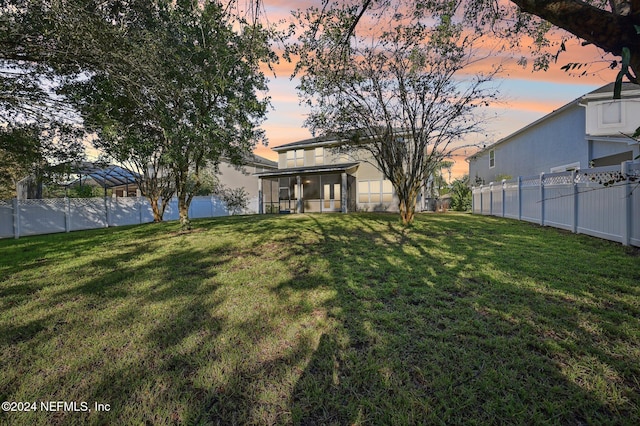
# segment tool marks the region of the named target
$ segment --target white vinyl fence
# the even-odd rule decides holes
[[[628,245],[640,246],[640,162],[624,162],[621,166],[609,166],[569,172],[543,174],[531,177],[520,177],[516,179],[473,188],[473,213],[498,216],[533,222],[545,226],[550,226],[590,235],[622,243]]]
[[[144,197],[108,198],[70,199],[14,200],[4,201],[0,200],[0,238],[27,236],[63,232],[154,222],[150,202]],[[189,211],[189,217],[195,219],[230,215],[223,200],[213,196],[202,196],[192,199]],[[173,198],[164,213],[163,220],[179,220],[177,199]],[[245,213],[256,213],[258,202],[256,198],[251,200]]]

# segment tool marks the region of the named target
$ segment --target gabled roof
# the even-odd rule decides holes
[[[542,122],[547,120],[573,107],[581,106],[583,102],[592,99],[602,99],[611,98],[613,95],[614,83],[609,83],[572,101],[524,127],[501,139],[496,142],[485,147],[466,158],[467,161],[474,158],[480,154],[490,150],[537,125]],[[622,92],[628,96],[640,95],[640,85],[626,82],[628,83],[623,83]]]
[[[490,150],[503,143],[539,124],[549,119],[566,111],[571,108],[576,107],[579,105],[580,98],[578,98],[544,116],[507,136],[499,140],[494,143],[484,147],[475,153],[467,157],[466,160],[472,159],[480,154]]]
[[[603,95],[607,95],[611,96],[614,90],[615,83],[610,83],[590,92],[582,97],[584,99],[590,99],[600,97],[608,97]],[[633,95],[640,94],[640,85],[628,82],[622,82],[622,93],[629,95]],[[637,91],[639,93],[633,93]]]
[[[256,165],[265,166],[269,167],[276,168],[278,167],[278,163],[257,155],[255,154],[250,154],[246,156],[245,161],[246,163]]]

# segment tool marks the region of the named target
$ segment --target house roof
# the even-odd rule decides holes
[[[331,165],[324,165],[308,167],[301,167],[282,169],[267,172],[255,173],[254,176],[261,177],[282,177],[296,175],[327,173],[345,172],[348,170],[358,166],[360,164],[356,162],[354,163],[346,163]]]
[[[581,106],[583,101],[587,101],[592,99],[607,98],[612,97],[614,85],[616,83],[609,83],[570,102],[522,128],[490,145],[483,148],[472,155],[468,156],[465,160],[469,161],[470,160],[485,152],[490,150],[537,125],[542,122],[547,120],[573,107]],[[640,95],[640,85],[629,83],[623,83],[622,92],[628,96]]]
[[[325,146],[339,142],[340,138],[334,135],[325,135],[327,136],[316,137],[294,142],[289,143],[274,147],[272,149],[277,152],[287,150],[293,148],[302,147]]]
[[[112,164],[104,165],[100,165],[89,162],[81,162],[71,166],[74,174],[80,175],[80,179],[76,179],[67,185],[72,185],[81,180],[91,179],[97,183],[100,187],[109,188],[127,185],[136,183],[136,178],[138,174],[122,167]]]
[[[467,157],[465,160],[469,160],[474,158],[480,154],[490,150],[503,143],[539,124],[540,123],[545,121],[568,110],[569,109],[578,106],[580,98],[578,98],[544,116],[507,136],[499,140],[494,143],[484,147],[475,153]]]
[[[276,162],[254,154],[250,154],[246,157],[245,161],[250,164],[265,166],[269,167],[276,168],[278,167],[278,163]]]
[[[614,90],[615,83],[610,83],[590,92],[581,98],[587,99],[599,97],[606,97],[611,96]],[[640,94],[640,85],[628,82],[622,82],[622,93],[625,93],[629,95],[635,95],[636,90]],[[601,96],[603,95],[609,95],[607,96]]]
[[[331,134],[289,143],[272,148],[276,152],[288,150],[292,148],[299,148],[318,147],[330,145],[336,145],[347,140],[349,136],[346,133],[341,136],[337,134]],[[410,133],[406,130],[400,129],[393,129],[395,135],[401,135]],[[365,131],[361,138],[364,140],[368,137],[366,131]],[[355,129],[353,134],[356,135],[358,130]]]

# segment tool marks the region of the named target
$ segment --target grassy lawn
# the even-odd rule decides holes
[[[195,221],[192,233],[179,233],[177,223],[110,229],[0,241],[0,401],[37,401],[38,412],[0,412],[0,424],[434,424],[640,424],[640,252],[607,241],[498,218],[454,214],[418,216],[415,226],[404,230],[395,215],[355,214],[235,217]],[[86,402],[92,412],[41,412],[41,401]],[[109,411],[95,412],[94,403],[109,404]]]

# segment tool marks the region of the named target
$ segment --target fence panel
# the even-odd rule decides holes
[[[191,203],[189,214],[190,218],[203,218],[223,216],[227,216],[229,213],[227,210],[226,205],[217,197],[205,196],[194,197]]]
[[[573,176],[571,172],[564,172],[545,175],[543,180],[544,190],[544,224],[546,225],[569,230],[573,230],[574,214],[574,191]]]
[[[624,183],[617,183],[613,185],[603,186],[610,181],[615,173],[620,172],[620,168],[615,166],[590,169],[584,172],[580,172],[576,177],[578,188],[578,232],[623,243],[622,227],[625,220],[625,213],[624,209],[626,193]]]
[[[92,229],[107,227],[107,213],[104,199],[96,198],[91,198],[89,199],[69,199],[69,223],[70,231]]]
[[[500,181],[500,183],[495,183],[492,188],[491,192],[492,200],[492,214],[498,216],[502,216],[503,212],[503,185]]]
[[[108,215],[109,219],[109,226],[121,226],[139,224],[141,223],[140,216],[140,204],[138,198],[128,198],[112,198],[108,199],[109,213]]]
[[[518,180],[515,181],[509,181],[505,182],[504,201],[503,200],[505,211],[505,217],[519,219],[519,198]]]
[[[13,202],[0,200],[0,238],[14,237],[14,219]]]
[[[540,177],[535,175],[534,177],[526,177],[521,179],[521,212],[520,216],[522,220],[531,222],[540,223],[541,218]]]
[[[491,214],[491,189],[488,185],[487,187],[483,187],[481,190],[481,213],[487,215]]]
[[[472,188],[473,206],[473,214],[490,214],[514,218],[573,231],[640,247],[640,161],[624,163],[620,166],[612,166],[588,169],[583,171],[546,174],[540,176],[524,177],[514,181],[504,182],[504,189],[498,192],[495,185]]]
[[[46,199],[44,200],[24,200],[19,202],[18,207],[20,236],[24,236],[63,232],[67,231],[66,206],[66,201],[63,199]]]
[[[630,198],[629,206],[630,204],[630,244],[636,246],[640,246],[640,162],[635,163],[631,163],[628,170],[628,174],[633,180],[628,185],[626,193]]]

